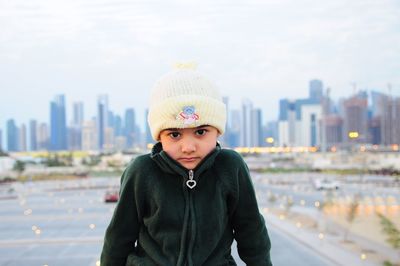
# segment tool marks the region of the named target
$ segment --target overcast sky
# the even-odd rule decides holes
[[[172,69],[172,65],[177,62],[196,62],[199,70],[216,83],[223,95],[229,95],[232,107],[238,107],[243,96],[252,99],[254,106],[263,108],[264,120],[276,119],[278,114],[278,102],[280,98],[307,98],[309,79],[320,79],[330,88],[333,99],[351,95],[354,82],[359,89],[376,89],[388,93],[388,83],[392,84],[392,93],[400,96],[400,0],[329,0],[325,1],[305,0],[228,0],[175,1],[153,0],[133,1],[87,0],[0,0],[0,127],[5,138],[5,124],[7,119],[15,118],[18,124],[27,123],[31,117],[43,122],[49,122],[49,102],[56,94],[65,93],[67,102],[67,121],[71,120],[72,102],[80,100],[85,103],[85,119],[94,115],[97,95],[105,93],[109,94],[109,108],[122,115],[125,108],[134,107],[137,111],[137,119],[142,123],[150,89],[157,78]]]

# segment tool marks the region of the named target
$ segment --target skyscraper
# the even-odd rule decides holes
[[[82,126],[82,124],[84,120],[84,106],[83,102],[79,101],[73,103],[73,125],[77,125]]]
[[[296,133],[295,129],[296,125],[296,106],[295,102],[287,99],[281,99],[279,104],[280,108],[278,126],[279,142],[279,146],[295,146],[296,138],[295,133]]]
[[[37,134],[37,138],[38,150],[45,150],[49,149],[49,132],[48,125],[45,123],[41,123],[38,128]]]
[[[381,144],[381,117],[377,116],[375,116],[370,119],[368,123],[368,130],[370,137],[370,143],[371,143],[375,145]]]
[[[326,138],[326,143],[328,147],[336,146],[340,144],[342,142],[343,134],[343,119],[337,114],[330,114],[325,117]]]
[[[105,130],[104,138],[104,142],[103,149],[108,151],[112,151],[113,150],[115,146],[114,143],[115,141],[114,128],[110,127],[106,127]]]
[[[108,126],[108,95],[101,95],[98,97],[97,112],[98,110],[97,121],[97,129],[98,143],[98,147],[101,151],[102,150],[104,145],[105,139],[105,130]]]
[[[322,99],[323,95],[323,82],[320,80],[314,79],[309,82],[309,99],[311,99],[319,101]]]
[[[240,146],[240,140],[241,120],[241,114],[240,110],[231,110],[230,113],[230,123],[229,130],[227,133],[228,140],[227,143],[229,147],[236,147]]]
[[[321,134],[320,122],[322,117],[322,108],[321,104],[303,104],[301,107],[301,115],[297,122],[296,138],[297,138],[296,142],[297,146],[304,146],[308,147],[313,146],[320,146],[321,142],[320,138]]]
[[[400,144],[400,97],[395,98],[391,96],[386,96],[381,103],[383,112],[382,111],[381,128],[381,132],[382,144],[387,145],[396,144]]]
[[[82,143],[81,145],[83,150],[91,151],[99,149],[98,148],[98,143],[96,131],[96,126],[94,121],[90,120],[89,121],[85,121],[82,126]]]
[[[252,125],[251,134],[251,146],[253,147],[257,147],[266,146],[264,145],[263,136],[262,117],[262,112],[260,108],[254,108],[251,113],[251,127]]]
[[[65,99],[65,95],[56,95],[54,99],[50,104],[50,150],[67,150],[67,133],[66,116]]]
[[[251,147],[253,146],[252,137],[252,113],[253,107],[252,102],[248,99],[243,99],[242,104],[242,115],[240,133],[241,138],[240,139],[240,146],[245,147]]]
[[[125,112],[125,124],[124,128],[127,144],[127,148],[131,148],[134,146],[135,138],[135,112],[133,108],[127,108]]]
[[[113,120],[114,122],[113,126],[114,130],[114,133],[116,137],[118,136],[122,136],[123,134],[123,130],[122,119],[120,115],[115,115]]]
[[[278,126],[279,136],[279,146],[313,146],[320,145],[321,130],[320,129],[320,121],[322,117],[322,98],[319,98],[319,89],[322,89],[322,82],[314,80],[310,82],[310,98],[293,100],[284,99],[280,100],[280,109]]]
[[[347,140],[349,142],[356,142],[363,143],[367,142],[368,138],[368,100],[362,92],[345,100],[343,104],[344,112],[344,140]],[[349,134],[353,132],[356,133],[356,137],[351,137]]]
[[[25,124],[22,124],[19,129],[19,151],[27,151],[27,132]]]
[[[15,123],[14,119],[9,119],[7,122],[7,150],[10,151],[18,151],[19,149],[18,141],[19,137],[18,136],[19,134],[18,129]]]
[[[29,124],[29,129],[30,135],[29,133],[30,143],[30,150],[32,151],[36,151],[38,149],[37,144],[37,132],[38,130],[37,125],[37,121],[32,119]]]
[[[82,125],[84,117],[84,107],[83,102],[74,102],[73,105],[73,119],[70,126],[68,130],[68,145],[70,150],[79,150],[81,149],[82,139]]]

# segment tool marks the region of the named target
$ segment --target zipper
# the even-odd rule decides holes
[[[188,179],[186,182],[186,186],[190,188],[189,193],[188,192],[189,211],[187,229],[187,241],[186,260],[185,265],[188,266],[193,266],[193,262],[192,253],[194,244],[196,223],[195,222],[194,214],[193,197],[193,193],[190,192],[190,190],[194,188],[197,184],[197,183],[194,179],[194,172],[193,170],[189,170],[188,175]]]
[[[189,172],[188,178],[189,178],[186,182],[186,186],[190,188],[191,189],[193,189],[197,184],[197,183],[194,179],[194,172],[193,170],[189,170],[188,174]]]
[[[193,235],[194,227],[191,215],[193,215],[192,193],[190,191],[198,184],[194,179],[194,171],[189,169],[188,174],[188,180],[184,181],[184,185],[190,189],[184,189],[184,195],[186,202],[185,206],[186,212],[184,218],[183,224],[184,226],[181,237],[181,241],[179,254],[176,266],[192,266],[192,262],[191,253],[193,248],[193,244],[192,242],[194,238]]]

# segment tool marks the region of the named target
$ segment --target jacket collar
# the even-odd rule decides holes
[[[162,148],[161,142],[157,142],[153,147],[151,153],[151,157],[163,171],[173,174],[178,174],[182,176],[187,176],[189,169],[187,169],[181,165],[176,161],[169,156]],[[203,172],[211,167],[214,163],[215,159],[219,153],[221,149],[220,144],[216,143],[215,149],[208,154],[193,170],[194,174],[194,178],[198,176]]]

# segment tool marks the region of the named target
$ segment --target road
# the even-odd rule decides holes
[[[2,185],[3,198],[0,202],[0,265],[7,266],[62,266],[71,265],[94,266],[98,262],[101,249],[103,236],[113,211],[115,204],[107,204],[102,201],[106,188],[117,187],[119,182],[118,178],[95,178],[70,181],[47,181],[31,183],[16,183],[7,188]],[[276,226],[270,226],[269,230],[272,243],[272,251],[271,256],[275,266],[294,265],[334,265],[319,253],[307,247],[297,240],[280,231]],[[240,265],[244,265],[235,253],[234,255]]]

